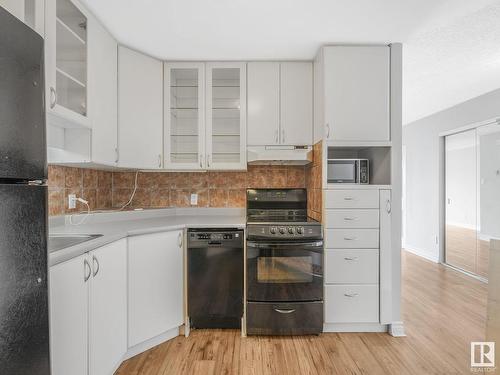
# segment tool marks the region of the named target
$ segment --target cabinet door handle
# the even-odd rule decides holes
[[[357,240],[357,237],[344,237],[344,240],[349,241],[353,241]]]
[[[57,102],[57,93],[54,87],[50,87],[50,107],[52,110],[55,106]]]
[[[279,142],[279,132],[277,129],[275,132],[275,143],[278,144]]]
[[[159,154],[158,157],[158,167],[161,168],[162,166],[161,154]]]
[[[355,217],[344,217],[344,221],[355,221],[359,219]]]
[[[351,201],[356,200],[352,197],[344,197],[343,199],[346,201]]]
[[[100,269],[100,265],[98,259],[94,256],[93,255],[92,260],[94,268],[93,277],[95,277],[98,273]]]
[[[199,162],[200,168],[203,168],[203,161],[202,163],[203,158],[203,154],[200,154],[199,157]]]
[[[330,126],[328,122],[326,125],[327,135],[326,133],[326,138],[329,139],[330,135]]]
[[[275,311],[281,314],[290,314],[296,311],[295,309],[282,309],[274,308],[274,312]]]
[[[391,203],[392,202],[388,199],[386,202],[386,210],[388,214],[390,214],[392,210]]]
[[[119,152],[118,148],[115,148],[115,157],[116,155],[115,162],[118,163],[119,161]]]
[[[358,257],[344,257],[344,260],[349,261],[356,261],[360,258]]]
[[[285,130],[283,127],[282,132],[282,143],[285,143]]]
[[[181,231],[178,236],[178,244],[179,248],[182,248],[183,246],[183,234]]]
[[[349,297],[351,298],[356,297],[360,294],[357,293],[344,293],[344,296]]]
[[[91,266],[87,260],[88,259],[84,259],[84,282],[87,282],[91,276],[92,274]]]
[[[210,168],[210,154],[207,154],[206,161],[207,159],[207,167]]]

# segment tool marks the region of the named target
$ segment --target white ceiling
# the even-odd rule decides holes
[[[312,59],[320,45],[327,43],[381,43],[404,42],[404,123],[408,123],[476,96],[500,87],[500,0],[141,0],[82,0],[101,20],[121,43],[162,59],[175,60],[217,60]]]

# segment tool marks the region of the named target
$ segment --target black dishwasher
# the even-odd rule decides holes
[[[243,313],[244,237],[243,230],[235,229],[189,229],[188,234],[188,248],[187,252],[188,272],[188,313],[191,328],[240,328]]]

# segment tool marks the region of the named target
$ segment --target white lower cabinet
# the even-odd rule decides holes
[[[113,373],[126,351],[126,287],[126,240],[120,240],[68,261],[50,267],[50,330],[52,375],[96,375]]]
[[[88,329],[89,299],[88,278],[91,272],[87,254],[85,254],[69,261],[52,266],[49,273],[50,281],[50,336],[51,366],[53,375],[88,375]]]
[[[325,195],[326,200],[325,223],[325,330],[330,331],[341,330],[345,331],[365,329],[367,324],[375,329],[382,324],[390,323],[389,316],[391,291],[388,287],[391,283],[390,260],[391,256],[390,245],[391,230],[390,219],[390,190],[372,189],[342,189],[326,190]]]
[[[379,294],[378,285],[327,285],[325,288],[325,323],[377,323],[379,320]]]
[[[136,236],[128,238],[129,274],[128,317],[128,342],[130,348],[178,327],[183,325],[183,231],[175,231]]]
[[[127,350],[127,265],[126,240],[124,239],[91,252],[90,256],[93,272],[90,295],[90,375],[108,375],[114,372],[122,360]]]

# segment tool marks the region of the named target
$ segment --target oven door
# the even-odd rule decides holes
[[[247,300],[258,302],[284,302],[321,301],[323,297],[323,240],[302,242],[271,242],[247,241]]]

